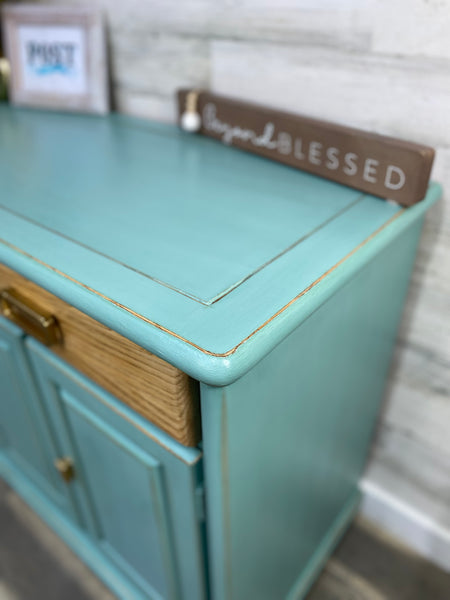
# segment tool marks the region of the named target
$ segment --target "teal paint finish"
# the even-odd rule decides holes
[[[306,595],[320,572],[325,566],[330,554],[338,543],[353,519],[358,509],[361,493],[356,489],[343,506],[327,533],[322,539],[319,545],[313,551],[301,574],[287,596],[287,600],[298,600]]]
[[[440,196],[440,186],[432,183],[424,201],[406,210],[319,178],[225,147],[207,138],[185,135],[176,128],[113,115],[106,119],[0,107],[0,260],[61,298],[201,381],[204,466],[200,449],[184,448],[31,339],[25,343],[41,393],[35,393],[53,451],[74,456],[78,476],[67,492],[74,517],[56,507],[5,453],[0,451],[0,471],[122,598],[161,597],[204,600],[210,578],[213,600],[301,599],[356,507],[358,495],[357,484],[370,442],[424,213]],[[205,470],[206,520],[203,524],[200,495]],[[203,560],[205,529],[208,537],[208,574]]]
[[[23,344],[23,331],[0,316],[0,380],[1,384],[0,395],[0,454],[4,454],[4,460],[10,462],[17,468],[23,471],[27,477],[47,495],[48,499],[70,518],[75,520],[76,516],[72,509],[70,499],[53,466],[53,460],[58,454],[49,430],[48,424],[31,374]]]
[[[80,529],[72,524],[53,504],[49,502],[48,497],[25,476],[23,471],[18,469],[0,453],[0,476],[8,482],[27,503],[60,537],[121,600],[148,600],[139,588],[133,585],[132,581],[119,570],[115,566],[106,556],[99,546]]]
[[[117,115],[105,119],[80,115],[65,115],[0,107],[0,175],[3,181],[0,202],[0,260],[77,307],[200,380],[213,385],[225,385],[242,376],[327,298],[335,282],[351,276],[383,246],[425,212],[440,194],[440,186],[432,185],[425,201],[401,213],[399,207],[333,183],[227,147],[201,136],[188,136],[172,126],[150,123]],[[293,299],[387,223],[386,227],[299,300]],[[27,178],[21,175],[26,160]]]
[[[216,600],[301,598],[336,541],[335,533],[350,517],[360,475],[364,466],[382,394],[421,225],[420,220],[381,252],[307,319],[245,376],[224,389],[203,385],[201,389],[204,441],[205,480],[208,491],[209,548],[213,596]]]
[[[72,402],[68,412],[68,416],[77,446],[77,453],[85,474],[87,487],[98,523],[98,537],[105,551],[118,567],[129,573],[138,584],[140,579],[142,588],[148,587],[148,596],[155,596],[154,590],[164,598],[175,597],[176,573],[171,541],[160,465],[149,455],[119,436]]]
[[[22,342],[23,334],[21,330],[0,317],[0,378],[1,384],[0,425],[2,433],[1,449],[9,454],[12,460],[18,462],[21,467],[31,477],[40,481],[46,481],[50,479],[49,465],[42,447],[40,432],[33,423],[32,403],[36,401],[34,396],[28,397],[33,393],[30,378],[22,348]]]
[[[199,302],[209,304],[295,242],[354,203],[361,194],[330,183],[323,185],[323,192],[332,200],[317,206],[315,185],[292,169],[284,169],[282,178],[276,165],[266,163],[267,174],[261,177],[260,161],[250,155],[232,151],[206,139],[187,136],[174,127],[140,122],[137,127],[133,120],[116,115],[110,119],[64,118],[64,133],[71,145],[61,147],[61,117],[44,112],[37,119],[35,113],[21,111],[1,129],[8,152],[23,152],[23,136],[26,131],[27,146],[35,144],[39,149],[27,172],[28,183],[37,182],[39,187],[23,185],[21,173],[4,165],[1,176],[4,194],[15,198],[13,203],[6,202],[6,209],[77,242]],[[99,218],[105,231],[117,231],[121,237],[98,235]],[[64,188],[55,195],[55,183],[64,172]],[[31,202],[31,195],[37,194],[45,198],[45,202]],[[99,194],[105,196],[105,205],[96,203]],[[299,183],[302,187],[302,202],[298,201]],[[286,211],[291,215],[291,222],[284,220]],[[65,207],[64,213],[57,209],[62,202]],[[216,211],[208,210],[214,201]],[[95,146],[94,157],[88,150]],[[226,172],[233,173],[233,178],[227,178]],[[275,211],[273,198],[278,198]]]
[[[183,447],[169,438],[160,440],[157,428],[140,418],[108,394],[90,382],[34,340],[29,339],[26,343],[56,437],[63,456],[73,456],[77,476],[70,484],[78,511],[86,528],[86,533],[101,549],[104,554],[121,574],[146,598],[186,598],[205,598],[202,531],[196,511],[196,489],[200,482],[200,451]],[[159,442],[168,442],[166,450]]]
[[[65,455],[74,456],[80,478],[96,523],[94,534],[111,560],[145,590],[149,597],[154,598],[159,594],[165,598],[174,597],[175,593],[169,591],[175,579],[173,555],[169,551],[170,539],[159,463],[82,406],[78,400],[60,387],[58,395],[59,409],[53,407],[58,413],[62,410],[69,432],[70,444],[65,449]],[[65,426],[55,414],[55,421],[59,431]],[[78,390],[77,397],[84,396],[86,392]]]

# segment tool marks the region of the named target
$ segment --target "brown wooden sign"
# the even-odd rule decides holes
[[[279,111],[205,92],[194,92],[190,90],[180,90],[178,94],[180,123],[193,123],[197,117],[198,132],[237,147],[335,181],[374,195],[393,200],[405,206],[409,206],[423,199],[426,192],[435,151],[429,147],[336,124]]]

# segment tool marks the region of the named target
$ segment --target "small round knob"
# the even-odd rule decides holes
[[[181,126],[185,131],[192,132],[197,132],[201,127],[201,119],[200,115],[196,112],[192,111],[187,111],[182,114],[181,119]]]
[[[61,457],[63,458],[58,458],[54,460],[54,465],[63,480],[68,483],[74,478],[75,474],[74,468],[73,461],[70,457]]]

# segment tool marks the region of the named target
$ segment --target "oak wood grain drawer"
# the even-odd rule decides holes
[[[60,342],[50,347],[54,352],[140,414],[158,426],[184,445],[192,446],[197,444],[200,438],[198,395],[195,382],[183,372],[93,319],[4,265],[0,263],[0,290],[11,288],[33,303],[56,317],[62,333]]]

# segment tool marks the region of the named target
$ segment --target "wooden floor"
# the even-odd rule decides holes
[[[0,600],[114,600],[114,598],[98,580],[20,499],[0,479]],[[361,521],[357,521],[344,538],[308,597],[309,600],[450,600],[450,574],[443,572]]]

